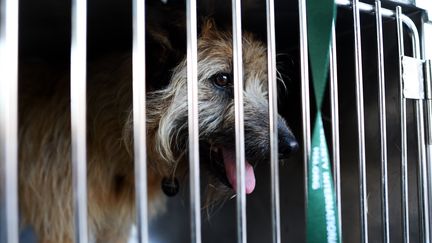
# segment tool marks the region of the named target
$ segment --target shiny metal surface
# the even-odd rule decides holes
[[[414,128],[415,124],[413,124],[414,120],[411,115],[411,101],[407,101],[402,98],[401,105],[399,105],[395,84],[397,83],[397,75],[386,72],[387,85],[386,90],[387,101],[391,100],[395,100],[394,105],[393,102],[388,102],[387,107],[387,132],[377,129],[379,124],[377,108],[379,107],[376,98],[380,92],[376,91],[379,86],[376,85],[376,74],[375,69],[377,65],[371,67],[364,65],[364,80],[365,90],[364,88],[365,117],[366,143],[367,151],[366,155],[368,159],[367,164],[368,191],[369,211],[368,220],[369,218],[369,231],[368,240],[371,242],[382,242],[381,237],[381,231],[383,231],[385,236],[387,236],[388,229],[387,228],[389,224],[384,225],[380,222],[391,223],[390,232],[390,236],[385,240],[389,241],[389,237],[391,237],[390,243],[393,241],[398,242],[403,240],[399,238],[403,233],[407,238],[404,242],[418,242],[418,237],[417,233],[418,225],[417,223],[418,219],[417,211],[418,209],[417,200],[415,197],[417,194],[417,183],[413,179],[415,178],[414,173],[416,170],[416,165],[413,163],[417,161],[414,157],[417,155],[415,138],[416,132],[410,128]],[[354,90],[351,59],[353,60],[351,54],[345,53],[353,49],[347,49],[347,45],[352,47],[351,43],[345,43],[345,40],[352,39],[346,37],[350,37],[352,33],[342,32],[347,30],[350,26],[345,26],[342,24],[338,26],[338,31],[342,31],[338,35],[338,41],[339,60],[338,67],[334,66],[335,69],[339,68],[339,76],[340,82],[336,83],[330,82],[331,122],[328,118],[330,113],[326,116],[324,121],[326,128],[332,127],[332,156],[334,159],[334,168],[333,168],[336,187],[336,191],[338,202],[344,206],[344,213],[343,215],[344,219],[342,227],[344,231],[344,240],[349,239],[350,242],[360,242],[359,238],[359,221],[357,215],[354,216],[355,220],[351,225],[346,217],[352,217],[351,211],[355,211],[354,214],[357,214],[358,202],[357,196],[352,196],[350,193],[357,195],[357,175],[349,177],[357,173],[357,169],[355,168],[357,159],[356,155],[352,155],[348,154],[357,149],[357,141],[347,141],[348,137],[344,133],[344,129],[355,127],[355,122],[350,123],[352,117],[355,117],[355,113],[353,103],[354,92],[347,92],[353,90]],[[282,179],[280,195],[281,199],[280,208],[282,215],[280,215],[282,236],[278,239],[278,234],[276,227],[270,225],[276,225],[278,220],[276,211],[278,210],[274,207],[270,207],[270,203],[266,202],[265,213],[261,212],[260,207],[262,202],[258,198],[267,197],[265,200],[272,198],[274,200],[273,204],[279,200],[276,199],[276,192],[271,193],[268,189],[277,185],[275,184],[271,184],[267,182],[271,180],[279,182],[274,175],[272,179],[266,174],[270,171],[259,172],[261,177],[256,176],[261,180],[265,180],[265,184],[259,183],[257,189],[252,196],[247,199],[248,208],[247,217],[249,221],[247,234],[248,238],[248,242],[269,242],[271,237],[277,242],[283,239],[291,240],[292,239],[296,242],[303,242],[302,233],[292,231],[293,227],[296,223],[302,222],[303,218],[296,214],[301,214],[304,205],[301,199],[302,191],[297,188],[301,185],[300,179],[302,182],[306,177],[300,176],[293,180],[292,176],[300,174],[297,170],[299,166],[294,166],[295,162],[291,164],[292,160],[280,168],[279,167],[281,175],[280,179]],[[188,207],[184,202],[184,198],[180,199],[176,199],[175,211],[169,211],[169,215],[165,217],[166,221],[158,226],[164,230],[158,231],[162,238],[165,237],[165,241],[160,239],[154,233],[156,229],[154,228],[150,228],[151,234],[150,241],[165,242],[172,242],[173,240],[177,242],[190,242],[189,238],[191,235],[189,229],[192,225],[189,224],[189,211],[184,209]],[[235,221],[232,216],[235,210],[228,209],[228,214],[226,209],[236,205],[233,202],[237,200],[231,200],[225,204],[224,209],[218,212],[224,212],[217,215],[213,215],[209,224],[207,222],[203,222],[203,241],[208,242],[231,242],[235,237],[236,227],[234,223]],[[293,129],[294,133],[301,133],[296,130],[300,127],[299,123],[303,125],[303,137],[310,137],[310,122],[309,97],[314,95],[309,94],[307,55],[307,49],[303,49],[301,50],[303,63],[301,67],[303,77],[306,77],[305,82],[302,82],[302,90],[301,95],[303,104],[302,105],[302,120],[300,117],[300,107],[295,116],[299,116],[297,117],[290,116],[287,105],[292,105],[294,99],[288,99],[291,103],[283,103],[283,108],[279,107],[280,111],[288,117],[288,123]],[[363,47],[363,63],[371,63],[375,64],[376,59],[375,50],[375,42],[374,31],[370,31],[372,33],[365,33],[365,23],[368,23],[371,30],[373,29],[372,23],[375,18],[374,14],[376,10],[376,7],[370,4],[358,2],[359,11],[371,13],[372,14],[362,15]],[[385,18],[384,33],[386,40],[385,46],[386,64],[387,67],[392,66],[396,60],[394,57],[394,40],[389,38],[386,31],[390,30],[394,30],[392,19],[395,19],[396,12],[394,10],[380,8],[382,17]],[[278,50],[290,50],[289,56],[298,51],[298,40],[295,47],[290,46],[286,43],[288,38],[283,37],[283,35],[290,35],[290,38],[295,39],[292,36],[291,30],[287,30],[284,24],[292,22],[286,21],[288,17],[279,15],[276,21],[281,21],[276,23],[278,38]],[[405,180],[406,184],[406,188],[401,188],[405,193],[404,198],[406,195],[406,215],[398,212],[399,203],[395,200],[399,200],[401,196],[399,192],[399,185],[394,185],[394,183],[399,183],[400,178],[399,171],[399,156],[394,153],[400,153],[401,149],[406,162],[405,167],[401,165],[403,169],[406,169],[406,174],[402,174],[402,180]],[[379,174],[380,163],[385,161],[383,154],[385,150],[381,150],[381,157],[380,155],[379,140],[378,136],[385,137],[384,133],[387,133],[388,140],[387,142],[381,141],[381,145],[388,142],[388,156],[389,170],[388,174],[384,172],[384,169]],[[386,222],[384,213],[386,215],[385,197],[380,198],[379,189],[383,191],[385,190],[385,173],[389,178],[390,188],[390,202],[388,202],[391,210],[389,215],[390,222]],[[402,135],[404,139],[409,141],[408,144],[405,140],[405,146],[402,142],[402,147],[400,147],[399,136],[399,130],[404,134],[402,127],[399,129],[399,121],[396,121],[398,117],[403,115],[399,114],[399,108],[401,108],[405,115],[404,121],[410,130],[405,130],[405,132],[409,134]],[[256,15],[248,18],[259,19],[260,24],[259,30],[257,35],[261,38],[265,35],[265,25],[264,21],[265,17],[270,17],[263,14],[259,18]],[[416,25],[411,23],[408,17],[411,12],[405,8],[407,16],[401,14],[400,18],[401,20],[401,25],[406,25],[409,29]],[[305,160],[306,162],[309,155],[309,152],[304,152],[309,150],[308,145],[310,139],[303,139],[304,145],[302,148]],[[344,16],[338,15],[341,21],[348,20],[344,23],[350,22],[351,14],[347,14]],[[244,9],[242,17],[246,26],[247,15],[255,15]],[[347,4],[343,6],[351,6],[351,1],[338,0],[338,4]],[[299,37],[303,40],[300,43],[303,48],[306,46],[307,40],[304,39],[306,35]],[[404,217],[406,217],[407,228],[397,225],[402,222]],[[277,12],[275,13],[279,14],[279,6],[286,5],[289,3],[280,3],[276,2]],[[330,71],[330,76],[335,75],[334,79],[336,80],[338,75],[337,70]],[[426,148],[426,161],[429,161],[430,157],[428,154],[430,151],[430,146]],[[338,170],[342,170],[342,185],[337,183],[341,180]],[[280,64],[285,67],[288,66],[283,57],[277,60],[282,60],[285,62]],[[145,158],[143,148],[140,148],[141,157]],[[346,85],[342,80],[350,80],[350,84]],[[297,62],[299,57],[294,54],[294,62]],[[141,131],[135,130],[136,133],[142,133],[143,128],[145,132],[145,128],[141,127]],[[197,178],[194,173],[190,173],[191,178]],[[406,37],[407,29],[405,26],[401,33],[405,32]],[[423,115],[427,115],[427,106],[425,106],[424,113]],[[170,222],[172,226],[166,227],[166,222]],[[181,210],[181,216],[176,215],[174,214]],[[298,118],[298,124],[290,122],[294,120],[297,121],[296,118]],[[263,228],[255,225],[264,224],[265,221],[265,225]],[[297,185],[291,187],[285,184],[289,182],[292,185]],[[353,110],[347,111],[347,104],[350,104],[349,108]],[[408,189],[408,168],[409,170],[409,178],[410,180]],[[263,7],[264,1],[260,9],[264,14]],[[290,84],[290,80],[285,78],[286,83]],[[283,95],[278,99],[285,101]],[[374,147],[375,148],[369,150],[369,144]],[[270,82],[269,84],[269,93],[272,88]],[[341,160],[341,153],[342,156],[341,166],[337,161]],[[336,64],[336,53],[334,54],[334,61]],[[376,88],[372,92],[370,88],[372,86]],[[294,94],[293,93],[291,88],[288,95]],[[407,219],[411,213],[411,222]],[[386,3],[386,7],[392,5],[391,3]],[[408,111],[406,111],[406,101],[408,104]],[[423,182],[423,178],[419,178],[419,182]],[[191,205],[191,209],[196,208],[196,203],[195,206]],[[293,79],[297,80],[296,72]],[[412,239],[409,238],[409,232],[410,230]],[[166,4],[170,4],[172,2],[167,0]],[[346,102],[348,99],[352,99],[350,103]],[[294,35],[296,38],[297,31],[294,29],[295,34]],[[339,125],[341,129],[340,134],[338,130]],[[355,133],[355,129],[352,129],[351,133]],[[286,181],[284,180],[290,176],[292,177]],[[269,50],[271,45],[269,41],[268,43]],[[134,66],[138,67],[137,62],[135,62]],[[429,199],[431,190],[429,186]],[[137,182],[142,180],[137,177]],[[424,167],[424,165],[420,163],[420,167]],[[265,190],[259,189],[265,186]],[[169,204],[173,206],[171,199]],[[178,237],[178,233],[182,235],[182,237]],[[282,68],[281,72],[287,71]],[[411,34],[415,36],[414,30]],[[195,152],[192,147],[190,151]],[[369,53],[368,50],[372,50],[374,51]],[[140,70],[144,72],[143,77],[145,74],[145,70]],[[356,146],[351,146],[351,142],[355,145]],[[180,228],[175,227],[176,223]],[[394,68],[395,73],[397,73],[396,68]],[[382,123],[381,127],[386,127]],[[380,167],[384,168],[384,163]],[[343,12],[347,13],[346,8]],[[339,199],[342,195],[343,200]],[[352,236],[356,237],[353,241]],[[382,111],[386,109],[381,107]],[[375,136],[373,139],[369,136]],[[284,31],[288,32],[289,34],[284,33]],[[341,146],[340,150],[336,149]],[[217,225],[218,229],[214,230]],[[300,7],[302,3],[298,3]],[[289,18],[293,18],[292,14]],[[333,51],[337,51],[334,47]],[[292,87],[288,86],[288,90]],[[0,97],[1,101],[4,97]],[[141,108],[133,108],[137,110]],[[338,124],[338,120],[340,120],[340,124]],[[141,142],[141,144],[145,144],[145,142]],[[136,144],[134,145],[136,146],[142,147]],[[386,146],[382,145],[382,149]],[[409,150],[409,156],[407,151],[405,150]],[[135,186],[139,186],[138,182]],[[407,195],[411,195],[409,199]],[[177,220],[173,220],[174,216]],[[382,226],[384,230],[380,230]],[[103,35],[98,33],[98,35],[104,36]],[[414,45],[421,46],[417,45],[414,41]],[[384,114],[381,111],[381,116]],[[219,227],[220,224],[224,227]],[[295,96],[295,98],[301,98],[296,96]],[[348,121],[349,126],[346,125]],[[410,200],[408,206],[408,199]],[[141,219],[145,217],[142,215]],[[219,221],[215,220],[217,217]],[[284,14],[287,13],[280,11]],[[217,4],[221,4],[219,1]],[[292,70],[288,70],[289,73]],[[348,74],[345,72],[351,72]],[[273,80],[269,78],[269,81]],[[297,88],[299,87],[295,86],[293,87]],[[145,90],[144,92],[141,94],[145,94]],[[371,107],[373,102],[373,108]],[[340,142],[338,141],[340,136]],[[294,200],[293,197],[297,197]],[[341,185],[342,189],[339,188]],[[365,41],[370,39],[370,41]],[[423,42],[422,47],[424,47]],[[342,166],[342,168],[337,167]],[[429,166],[429,171],[431,171]]]
[[[18,104],[18,8],[18,1],[14,0],[1,0],[0,3],[0,99],[0,213],[0,217],[4,217],[0,222],[0,241],[8,243],[13,243],[18,242],[19,225],[18,204]]]
[[[419,196],[419,207],[421,212],[420,217],[422,225],[422,238],[423,242],[430,242],[430,218],[429,197],[427,168],[426,157],[425,133],[424,118],[424,110],[423,101],[419,100],[415,100],[415,108],[417,124],[418,151],[418,167],[419,165],[418,179],[420,187]]]
[[[267,0],[266,3],[267,31],[267,52],[268,58],[267,62],[268,66],[269,113],[270,152],[271,178],[271,203],[272,225],[272,229],[273,243],[280,243],[281,241],[280,208],[279,175],[279,164],[278,141],[278,120],[277,97],[277,83],[276,60],[276,44],[275,31],[274,8],[274,0]]]
[[[426,99],[425,104],[426,108],[425,112],[426,118],[426,127],[427,131],[426,138],[426,152],[428,171],[429,200],[429,207],[432,208],[432,50],[430,46],[424,43],[430,43],[432,36],[432,22],[430,22],[430,11],[429,13],[428,19],[423,18],[422,23],[421,39],[422,49],[422,57],[425,61],[425,65],[424,69],[425,73],[425,93]],[[432,225],[428,228],[432,231]],[[432,5],[432,4],[429,4],[429,10]],[[430,214],[430,219],[432,216],[432,211]],[[424,1],[425,4],[428,1]]]
[[[360,10],[358,4],[359,0],[353,0],[352,5],[353,9],[354,33],[355,65],[356,83],[356,100],[357,120],[357,124],[359,167],[359,183],[360,201],[361,235],[362,243],[368,243],[368,211],[367,188],[366,163],[365,138],[364,112],[363,79],[362,54],[361,35],[360,14]]]
[[[332,149],[333,169],[333,173],[335,188],[336,199],[337,209],[337,215],[340,228],[339,230],[341,239],[343,238],[342,225],[342,211],[341,188],[340,159],[340,142],[339,119],[339,95],[337,69],[337,54],[336,33],[335,26],[333,23],[332,31],[329,68],[330,66],[330,86],[329,84],[330,92],[331,113],[332,135]]]
[[[199,157],[199,138],[198,103],[198,66],[197,43],[197,27],[196,0],[187,0],[187,65],[188,87],[188,115],[189,137],[189,166],[190,196],[190,207],[191,229],[191,242],[197,243],[201,243],[201,229],[200,178],[200,174],[199,170],[200,166]]]
[[[245,178],[245,158],[244,135],[244,131],[243,82],[242,38],[241,17],[241,0],[232,0],[233,38],[233,66],[235,113],[235,132],[236,158],[237,180],[237,243],[247,243],[246,224],[246,201]]]
[[[375,3],[376,15],[377,43],[378,53],[377,51],[378,67],[379,93],[380,125],[381,165],[381,209],[382,213],[383,235],[383,242],[390,243],[390,227],[389,208],[388,185],[388,171],[387,164],[388,166],[387,151],[387,133],[386,110],[386,100],[385,102],[386,94],[385,89],[384,54],[383,33],[382,26],[381,1],[377,0]]]
[[[75,242],[80,243],[84,243],[88,242],[87,201],[87,169],[86,162],[87,158],[86,125],[86,99],[87,51],[86,43],[87,39],[87,0],[72,0],[72,29],[70,78],[71,90],[71,104],[72,160],[72,169],[74,200],[75,230]]]
[[[311,149],[311,136],[310,113],[310,103],[309,80],[308,48],[307,22],[306,7],[306,0],[298,0],[299,8],[299,21],[300,43],[300,61],[301,93],[302,115],[303,156],[304,174],[304,180],[305,204],[305,208],[307,208],[308,200],[307,196],[308,170],[308,164],[309,156]]]
[[[418,157],[418,182],[420,186],[419,193],[419,202],[420,214],[421,230],[422,238],[423,242],[430,242],[431,238],[430,225],[430,217],[431,213],[430,209],[429,186],[428,182],[426,148],[426,136],[424,108],[423,100],[415,100],[415,113],[417,125],[417,135]],[[409,17],[405,16],[400,16],[408,28],[411,39],[411,43],[413,52],[413,58],[421,58],[420,36],[418,32],[417,28],[414,23]]]
[[[401,184],[402,206],[402,229],[403,239],[405,243],[410,242],[410,237],[409,233],[410,231],[409,212],[408,175],[407,142],[407,130],[406,123],[407,125],[406,108],[406,99],[404,98],[403,91],[402,66],[402,62],[401,58],[399,58],[399,77],[400,75],[399,88],[400,113],[401,129]],[[399,57],[403,56],[404,54],[403,25],[401,17],[401,8],[396,8],[396,15],[397,25],[398,43]]]
[[[424,109],[422,100],[414,100],[415,108],[417,131],[418,166],[419,170],[418,172],[419,194],[419,215],[421,226],[420,230],[421,236],[421,240],[424,242],[430,242],[430,218],[428,178],[427,172],[426,151],[425,124]],[[401,8],[397,6],[397,15],[399,38],[402,34],[403,28],[401,23],[402,21],[407,25],[411,39],[413,54],[413,58],[420,58],[420,38],[417,29],[412,21],[408,17],[401,15]],[[399,48],[403,48],[403,41],[400,40]],[[402,57],[404,52],[399,52]]]
[[[133,119],[134,151],[135,183],[136,205],[136,216],[137,234],[138,242],[143,243],[148,242],[148,209],[147,186],[147,157],[146,134],[146,82],[145,78],[146,70],[145,53],[146,55],[145,44],[145,0],[133,0],[133,61],[132,66],[133,78],[132,82],[133,94]]]
[[[430,207],[429,188],[428,179],[428,170],[426,152],[426,131],[425,124],[424,105],[423,100],[415,100],[415,111],[417,126],[417,135],[418,157],[418,182],[420,186],[419,193],[419,208],[420,213],[421,231],[420,231],[423,242],[430,242],[431,238],[430,231],[430,218],[431,214]],[[420,43],[420,37],[416,27],[412,27],[408,26],[412,44],[413,54],[413,58],[421,58]]]

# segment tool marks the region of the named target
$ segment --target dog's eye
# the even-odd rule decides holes
[[[218,87],[224,87],[231,86],[232,84],[232,79],[230,74],[226,73],[217,73],[211,77],[211,81]]]

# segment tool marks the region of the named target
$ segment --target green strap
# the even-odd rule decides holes
[[[312,135],[312,145],[311,152],[308,163],[308,189],[307,218],[307,243],[341,243],[334,187],[332,176],[328,150],[322,121],[321,108],[325,90],[328,71],[329,53],[332,26],[335,14],[335,5],[333,0],[307,0],[308,41],[309,52],[313,81],[314,92],[316,97],[317,113]]]

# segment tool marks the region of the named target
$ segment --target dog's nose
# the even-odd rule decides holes
[[[283,158],[287,158],[291,153],[296,151],[299,149],[299,145],[295,137],[291,134],[287,136],[285,135],[281,135],[280,133],[279,137],[279,141],[278,145],[280,157]]]
[[[279,140],[278,144],[278,148],[280,157],[280,159],[283,159],[288,158],[291,153],[296,151],[299,149],[299,145],[295,137],[289,129],[285,126],[279,126],[278,133]]]

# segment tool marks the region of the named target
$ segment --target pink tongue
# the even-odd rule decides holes
[[[237,192],[237,177],[236,170],[235,151],[232,150],[222,149],[225,168],[226,174],[229,182],[235,191]],[[245,184],[246,194],[248,194],[252,193],[255,187],[256,182],[254,172],[252,165],[245,161]]]

